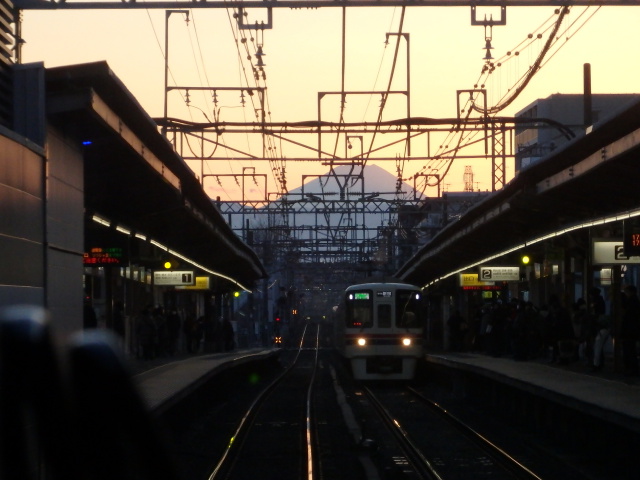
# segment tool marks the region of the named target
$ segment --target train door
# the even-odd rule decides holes
[[[381,329],[390,329],[392,325],[392,305],[387,303],[382,304],[378,304],[377,309],[377,327]]]

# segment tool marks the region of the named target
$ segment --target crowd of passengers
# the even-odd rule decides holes
[[[612,320],[606,311],[605,302],[598,288],[594,288],[586,301],[581,297],[569,308],[564,307],[557,296],[552,296],[547,304],[538,307],[529,301],[515,300],[505,303],[499,301],[481,306],[471,318],[465,319],[458,312],[454,312],[448,321],[450,349],[456,351],[473,351],[495,356],[510,356],[517,360],[527,360],[545,358],[551,362],[566,363],[581,361],[592,371],[601,369],[604,364],[604,349],[612,334]],[[623,315],[619,335],[622,344],[625,373],[629,375],[638,375],[637,343],[640,338],[640,303],[635,286],[627,286],[622,296]]]
[[[136,357],[145,360],[150,360],[160,357],[171,357],[178,353],[211,353],[234,350],[234,332],[230,321],[226,319],[219,320],[202,316],[188,315],[183,321],[175,310],[166,312],[161,306],[156,307],[146,306],[135,319],[134,327],[136,350]]]
[[[161,306],[146,305],[134,318],[129,335],[132,355],[139,360],[152,360],[157,358],[172,357],[176,355],[224,352],[233,350],[236,346],[234,329],[230,321],[225,318],[216,319],[209,316],[202,316],[198,317],[194,314],[187,314],[183,320],[177,310],[166,310]],[[105,327],[113,331],[124,346],[126,340],[125,315],[122,302],[115,302],[112,320],[101,326],[94,309],[85,299],[83,317],[83,329],[92,329]]]

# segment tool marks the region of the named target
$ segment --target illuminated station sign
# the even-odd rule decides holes
[[[89,266],[120,266],[124,261],[124,257],[123,248],[119,247],[92,247],[89,251],[83,254],[83,264]]]
[[[624,240],[596,239],[592,243],[592,265],[599,265],[632,264],[636,264],[640,263],[640,256],[636,256],[632,249],[631,257],[628,253]]]
[[[178,286],[195,285],[195,276],[194,271],[153,271],[154,275],[153,280],[155,285],[170,286]]]
[[[474,290],[483,291],[487,291],[498,290],[502,289],[502,285],[497,285],[493,282],[479,281],[478,274],[472,273],[465,273],[459,275],[459,283],[462,290],[469,291]]]
[[[195,283],[192,285],[185,285],[181,284],[176,286],[176,289],[181,290],[207,290],[211,288],[210,283],[210,276],[195,276]]]
[[[480,281],[520,281],[520,268],[517,266],[481,266],[479,269],[479,277]]]

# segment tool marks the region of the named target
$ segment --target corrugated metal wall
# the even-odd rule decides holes
[[[43,243],[44,239],[44,162],[42,156],[17,141],[5,136],[0,135],[0,150],[2,154],[0,158],[0,305],[9,305],[19,303],[26,303],[44,305],[45,268]]]
[[[14,18],[14,7],[12,2],[8,0],[0,0],[0,124],[11,129],[13,122],[13,84],[12,67],[14,63],[14,55],[16,44],[15,40],[16,36]]]

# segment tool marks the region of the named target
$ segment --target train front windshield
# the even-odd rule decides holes
[[[420,293],[415,291],[405,290],[399,290],[395,293],[397,294],[396,303],[396,326],[400,328],[417,328],[421,326],[420,311]]]
[[[373,326],[373,298],[372,291],[359,291],[355,292],[351,292],[347,295],[346,310],[346,328],[369,328]]]

